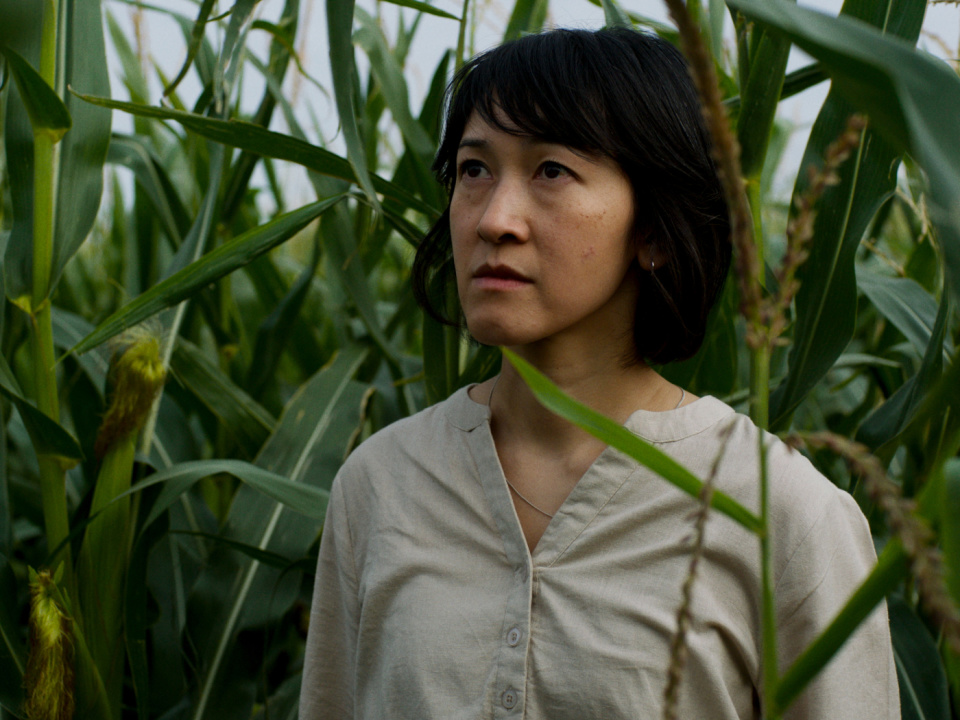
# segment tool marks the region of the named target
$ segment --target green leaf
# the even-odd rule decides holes
[[[176,246],[180,245],[190,226],[189,218],[185,207],[168,175],[153,150],[141,136],[129,136],[115,134],[111,140],[106,163],[125,166],[132,171],[137,182],[150,200],[160,224]]]
[[[176,378],[220,420],[220,426],[241,445],[241,452],[253,456],[270,434],[276,422],[270,414],[214,364],[195,345],[179,337],[172,359],[171,366]]]
[[[614,0],[601,0],[604,13],[605,23],[605,27],[632,27],[629,18]]]
[[[323,520],[329,492],[303,483],[291,480],[284,476],[241,460],[200,460],[181,463],[153,474],[130,489],[131,494],[155,485],[164,485],[145,522],[144,527],[153,522],[188,490],[201,480],[215,474],[229,474],[270,498],[298,513],[316,520]]]
[[[280,554],[264,550],[254,546],[216,534],[197,531],[171,531],[171,534],[189,535],[203,538],[230,548],[264,565],[285,570],[289,569],[312,570],[316,567],[316,557],[309,559],[314,567],[310,568],[303,567],[301,561],[293,561]]]
[[[938,310],[936,301],[925,289],[912,279],[886,276],[864,271],[857,274],[858,287],[870,301],[881,315],[891,322],[907,339],[919,354],[926,353],[936,326],[944,312]],[[943,345],[944,334],[941,330],[941,336],[938,355],[941,359],[949,361],[950,348]],[[945,324],[945,318],[941,324]]]
[[[956,522],[960,514],[960,459],[954,458],[945,463],[943,471],[943,486],[940,501],[937,505],[939,530],[946,570],[945,575],[946,584],[955,603],[960,604],[960,523]]]
[[[545,21],[548,4],[548,0],[516,0],[503,37],[504,42],[516,39],[525,33],[533,33],[541,31]]]
[[[794,409],[826,373],[846,347],[854,331],[856,307],[855,255],[862,237],[878,209],[894,189],[901,146],[878,134],[874,126],[875,116],[870,108],[859,108],[871,111],[871,124],[863,134],[857,151],[840,170],[841,183],[828,189],[819,202],[809,258],[797,274],[801,284],[796,300],[796,317],[786,378],[770,396],[771,428],[787,427]],[[820,166],[827,146],[842,133],[848,117],[855,109],[843,84],[838,81],[833,61],[811,50],[806,35],[790,32],[789,38],[819,59],[822,67],[835,81],[814,126],[800,167]],[[925,5],[924,0],[886,0],[880,1],[846,0],[843,12],[912,42],[917,39]],[[830,27],[830,34],[844,38],[844,47],[863,49],[864,53],[881,43],[895,46],[902,52],[911,52],[903,41],[889,39],[865,25],[842,17],[834,19],[811,13]],[[731,6],[753,15],[756,4],[749,0],[732,0]],[[804,191],[809,180],[805,169],[798,175],[794,198]],[[800,8],[775,0],[778,11],[791,15]],[[858,28],[858,41],[848,41],[845,28],[851,26]]]
[[[623,426],[569,397],[534,367],[509,350],[503,349],[504,355],[517,370],[541,404],[546,408],[564,418],[658,474],[676,487],[694,497],[698,497],[704,483],[672,458],[632,433]],[[713,494],[711,506],[734,520],[752,532],[757,533],[761,532],[761,521],[755,514],[718,489]]]
[[[337,204],[344,196],[337,196],[305,206],[249,231],[222,245],[136,298],[101,323],[94,332],[73,348],[73,353],[83,353],[160,311],[190,297],[201,289],[248,263],[257,257],[290,238],[331,207]]]
[[[311,261],[306,265],[297,279],[257,329],[252,360],[250,365],[248,386],[252,395],[257,396],[275,375],[277,367],[284,351],[293,339],[298,345],[304,339],[297,336],[298,320],[302,308],[306,300],[319,263],[320,255],[319,238],[315,238]]]
[[[379,204],[367,165],[367,160],[357,121],[354,91],[357,73],[352,42],[355,0],[326,0],[329,53],[334,93],[343,138],[347,148],[347,156],[355,177],[372,205],[379,210]]]
[[[923,398],[935,388],[940,378],[945,361],[950,362],[944,344],[950,312],[950,295],[944,291],[939,310],[929,332],[921,321],[909,332],[922,338],[926,334],[926,343],[920,369],[885,402],[866,419],[858,430],[856,439],[870,447],[872,451],[883,456],[892,455],[894,441],[902,434],[913,420]],[[901,301],[909,298],[910,304],[893,308],[895,312],[903,311],[908,316],[901,321],[912,324],[924,313],[921,309],[926,302],[933,302],[932,298],[918,285],[911,280],[893,279],[888,278],[887,288],[906,292],[900,296]],[[869,292],[861,281],[861,286],[880,310],[887,298],[877,301],[879,294]]]
[[[769,711],[771,715],[778,716],[791,704],[807,685],[829,662],[850,636],[888,594],[894,590],[908,573],[908,556],[898,540],[890,540],[880,554],[877,564],[866,579],[854,593],[830,624],[794,662],[792,666],[782,675],[774,693],[773,708]]]
[[[417,10],[421,12],[449,19],[455,20],[459,22],[459,17],[446,12],[434,7],[428,3],[417,0],[382,0],[385,2]]]
[[[53,255],[48,290],[53,291],[66,265],[89,234],[99,210],[103,184],[103,167],[110,136],[110,112],[80,102],[70,94],[62,100],[73,124],[59,145]],[[4,260],[7,296],[14,300],[31,293],[33,254],[33,144],[26,113],[17,96],[9,95],[7,104],[4,131],[13,210],[13,225]],[[109,94],[109,88],[100,1],[67,4],[60,18],[61,23],[59,63],[63,70],[57,81],[57,88],[70,87],[99,95]],[[42,3],[22,3],[17,0],[0,0],[0,18],[23,16],[24,24],[12,23],[6,29],[11,32],[6,47],[15,49],[29,62],[38,65]]]
[[[898,40],[880,36],[868,27],[843,18],[832,18],[777,0],[730,0],[730,5],[785,33],[800,47],[818,59],[833,79],[834,87],[859,109],[868,114],[874,127],[894,146],[908,151],[924,170],[929,182],[930,216],[937,229],[950,282],[950,291],[960,299],[960,156],[956,143],[956,118],[960,116],[960,79],[948,65]]]
[[[41,411],[31,402],[24,397],[22,391],[4,357],[0,354],[0,394],[5,396],[14,403],[29,434],[35,451],[39,455],[50,455],[70,460],[78,460],[84,458],[78,442],[68,431]]]
[[[176,77],[164,90],[164,96],[170,96],[184,78],[198,53],[203,42],[206,24],[216,4],[216,0],[203,0],[198,10],[198,14],[189,37],[187,56]]]
[[[381,29],[377,21],[361,8],[357,8],[356,13],[360,26],[354,35],[355,42],[363,48],[369,58],[371,69],[393,118],[407,143],[421,156],[430,159],[435,151],[435,145],[422,125],[414,119],[410,111],[407,86],[401,66],[391,52]]]
[[[25,58],[11,48],[0,46],[0,51],[7,60],[8,69],[15,82],[28,115],[35,134],[46,133],[56,142],[60,141],[72,125],[72,120],[68,111],[62,100]]]
[[[770,140],[776,111],[781,96],[790,44],[784,37],[765,32],[760,28],[755,28],[753,32],[762,34],[756,51],[751,58],[747,83],[741,90],[741,104],[737,128],[737,137],[741,147],[741,168],[744,177],[755,182],[759,180]]]
[[[215,111],[219,114],[223,112],[225,102],[230,96],[238,73],[245,44],[246,26],[253,12],[255,5],[261,0],[236,0],[230,11],[230,17],[227,29],[220,50],[219,58],[216,64],[214,76]]]
[[[83,100],[104,107],[122,110],[141,117],[175,120],[188,130],[214,141],[264,156],[296,163],[321,174],[354,182],[358,182],[351,165],[347,160],[324,149],[285,134],[277,133],[251,123],[237,120],[221,120],[170,108],[152,107],[87,95],[79,95]],[[439,216],[440,212],[403,189],[374,174],[371,181],[376,190],[427,216],[431,221]]]
[[[27,650],[19,619],[18,594],[15,576],[6,555],[0,552],[0,706],[12,712],[19,711],[23,699],[23,678],[25,667]]]
[[[903,600],[892,595],[888,600],[888,609],[895,662],[900,691],[901,712],[903,720],[950,720],[951,716],[947,690],[947,681],[940,659],[936,644],[924,624]]]
[[[257,466],[298,483],[305,483],[321,491],[327,491],[355,429],[350,422],[358,422],[359,397],[355,392],[366,393],[351,380],[369,352],[355,345],[341,351],[333,362],[302,387],[288,405],[274,433],[257,458]],[[227,681],[221,677],[237,630],[247,624],[265,622],[295,600],[300,581],[288,589],[284,602],[279,597],[279,571],[261,566],[256,560],[234,564],[220,556],[219,577],[203,575],[191,598],[204,612],[194,627],[195,639],[206,660],[199,678],[199,698],[194,707],[192,718],[220,717],[211,702]],[[242,489],[234,499],[224,536],[289,557],[301,557],[316,536],[317,524],[291,514],[282,504],[272,505]],[[268,607],[263,605],[263,599],[272,597]]]
[[[153,547],[167,535],[168,528],[165,522],[157,522],[146,528],[134,545],[127,570],[127,576],[124,588],[124,636],[131,682],[136,696],[139,720],[148,720],[151,680],[148,657],[147,634],[149,624],[148,615],[148,577],[149,561]],[[155,688],[162,687],[158,682]]]

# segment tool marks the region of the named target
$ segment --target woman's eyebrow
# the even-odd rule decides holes
[[[471,138],[467,137],[462,139],[458,146],[458,149],[467,147],[476,148],[481,148],[485,147],[489,144],[487,140],[480,138]]]

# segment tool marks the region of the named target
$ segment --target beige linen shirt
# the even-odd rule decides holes
[[[351,455],[334,482],[321,546],[302,685],[300,720],[440,720],[506,718],[541,720],[657,720],[661,715],[669,649],[689,561],[695,500],[617,451],[607,448],[577,483],[530,556],[490,433],[489,411],[461,390],[445,401],[376,434]],[[852,498],[821,476],[805,458],[768,435],[779,652],[784,668],[831,619],[876,560],[867,524]],[[695,586],[685,674],[680,689],[679,717],[687,720],[760,718],[757,688],[761,686],[760,564],[758,539],[725,516],[713,511],[707,522],[705,550]],[[635,412],[625,425],[705,478],[719,451],[723,452],[715,485],[752,509],[758,508],[757,427],[720,401],[707,397],[668,413]],[[880,606],[786,715],[788,719],[879,720],[899,718],[898,690],[885,606]]]

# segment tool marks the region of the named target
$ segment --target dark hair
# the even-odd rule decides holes
[[[433,169],[450,196],[455,186],[457,149],[466,124],[474,111],[490,125],[509,133],[533,136],[584,152],[608,156],[618,163],[633,187],[637,241],[653,243],[664,260],[653,272],[640,272],[640,293],[634,325],[636,357],[656,364],[692,357],[703,342],[708,314],[722,288],[731,257],[727,206],[711,156],[709,138],[702,119],[699,101],[681,52],[659,37],[621,28],[595,30],[558,30],[527,36],[479,54],[462,67],[447,89],[445,124]],[[448,206],[418,248],[411,273],[416,299],[431,316],[444,323],[463,327],[461,312],[450,300],[456,286],[452,258]]]

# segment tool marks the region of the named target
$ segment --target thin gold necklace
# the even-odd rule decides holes
[[[544,510],[535,504],[526,497],[508,480],[504,474],[504,479],[511,490],[523,501],[535,510],[550,519],[554,518],[554,515]],[[492,408],[492,397],[502,374],[498,374],[492,387],[488,397],[488,408]]]
[[[504,474],[504,479],[511,490],[525,503],[538,512],[550,519],[553,519],[555,513],[549,513],[531,501],[516,488]],[[501,376],[498,374],[492,387],[488,399],[488,408],[492,408],[492,397]],[[678,409],[682,404],[685,398],[685,390],[681,387],[681,397],[674,409]]]

